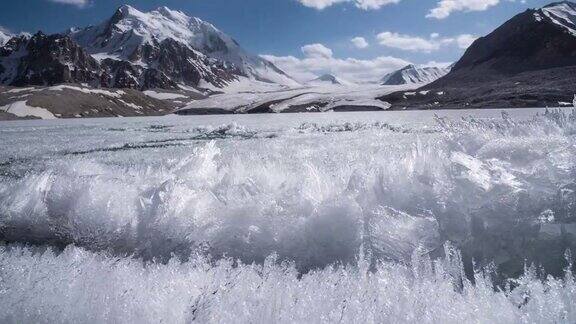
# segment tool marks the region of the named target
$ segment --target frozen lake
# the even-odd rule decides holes
[[[576,322],[576,282],[564,270],[570,267],[564,252],[576,249],[576,119],[571,110],[547,112],[543,109],[494,110],[241,115],[2,122],[0,131],[0,242],[0,322],[131,322],[135,323],[236,322],[357,322],[453,323],[458,322]],[[542,268],[524,269],[533,262]]]

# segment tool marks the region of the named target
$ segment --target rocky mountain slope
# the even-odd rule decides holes
[[[396,93],[380,98],[390,103],[394,109],[416,109],[442,107],[447,108],[521,107],[556,106],[564,102],[572,102],[573,95],[576,91],[576,27],[576,4],[568,1],[554,3],[539,9],[528,10],[512,18],[490,34],[475,41],[447,75],[424,87],[415,95],[407,96],[403,93]]]
[[[381,79],[381,84],[386,85],[419,84],[430,83],[444,76],[450,71],[450,67],[436,67],[432,66],[428,67],[419,67],[411,64],[403,68],[388,74]]]

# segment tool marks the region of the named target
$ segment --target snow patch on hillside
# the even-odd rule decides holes
[[[125,94],[125,92],[121,90],[112,91],[97,89],[88,88],[84,88],[67,85],[59,85],[57,86],[49,87],[48,90],[57,91],[61,91],[65,89],[77,91],[88,94],[97,94],[106,96],[111,97],[118,98]]]
[[[43,119],[57,119],[51,112],[44,108],[28,106],[27,101],[18,101],[1,107],[0,106],[0,110],[14,115],[18,117],[37,117]]]
[[[152,90],[148,90],[143,92],[146,95],[153,98],[161,100],[172,100],[182,98],[187,98],[187,96],[181,94],[173,93],[161,92],[157,92]]]

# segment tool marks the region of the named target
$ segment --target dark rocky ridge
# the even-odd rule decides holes
[[[576,36],[544,14],[543,9],[563,5],[576,10],[576,4],[566,1],[552,4],[537,10],[528,10],[514,17],[488,35],[475,41],[447,75],[419,89],[416,95],[406,97],[402,91],[379,98],[392,104],[392,109],[470,108],[534,107],[557,106],[560,101],[572,101],[572,97],[576,90]],[[422,91],[429,91],[425,96]]]
[[[0,83],[15,86],[40,85],[52,85],[64,83],[88,83],[97,86],[102,75],[98,62],[89,55],[69,38],[61,35],[47,35],[39,32],[30,38],[23,36],[12,38],[4,47],[0,48]]]

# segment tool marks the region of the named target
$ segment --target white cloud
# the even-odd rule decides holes
[[[48,1],[56,3],[71,5],[75,6],[79,8],[84,8],[88,6],[90,4],[90,0],[48,0]]]
[[[435,51],[439,49],[441,44],[433,38],[428,40],[420,37],[416,37],[387,31],[381,33],[377,35],[377,39],[380,44],[388,47],[395,48],[408,51],[423,52],[430,52]]]
[[[451,13],[458,11],[483,11],[488,9],[488,8],[499,4],[500,0],[442,0],[437,3],[437,7],[433,8],[426,17],[431,18],[440,19],[444,19],[448,17]]]
[[[416,36],[407,35],[386,31],[377,35],[377,39],[380,44],[387,47],[408,51],[429,53],[440,49],[445,46],[456,44],[459,48],[465,49],[470,46],[476,37],[472,35],[466,34],[459,35],[455,37],[442,37],[437,33],[432,33],[428,39]]]
[[[315,51],[310,52],[310,49],[320,49],[319,45],[328,50],[324,45],[318,44],[314,44],[301,47],[305,57],[301,59],[293,56],[284,56],[280,57],[271,55],[262,55],[263,58],[270,61],[287,73],[296,79],[303,82],[308,81],[326,73],[330,73],[347,80],[358,82],[374,81],[379,79],[386,74],[403,67],[410,63],[402,59],[388,56],[378,57],[371,60],[361,60],[353,58],[342,59],[333,57],[333,55],[316,55],[322,53],[324,54],[331,53],[323,50],[319,52]]]
[[[322,10],[335,4],[343,2],[347,2],[349,0],[298,0],[301,4],[307,7],[313,8],[315,9]]]
[[[333,51],[322,44],[315,43],[317,44],[313,44],[302,46],[301,50],[306,57],[313,58],[331,58],[333,55]]]
[[[349,2],[353,2],[355,5],[357,7],[364,10],[376,10],[386,5],[399,3],[402,0],[296,0],[305,6],[316,9],[321,10],[339,3]]]
[[[462,34],[456,38],[456,41],[459,47],[463,49],[466,49],[472,45],[472,44],[477,38],[476,36],[468,34]]]
[[[401,1],[399,0],[355,0],[356,4],[357,7],[364,10],[376,10],[386,5],[399,3]]]
[[[369,47],[369,43],[367,42],[365,38],[361,37],[356,37],[352,39],[351,40],[352,44],[357,48],[360,49],[365,49],[365,48]]]

